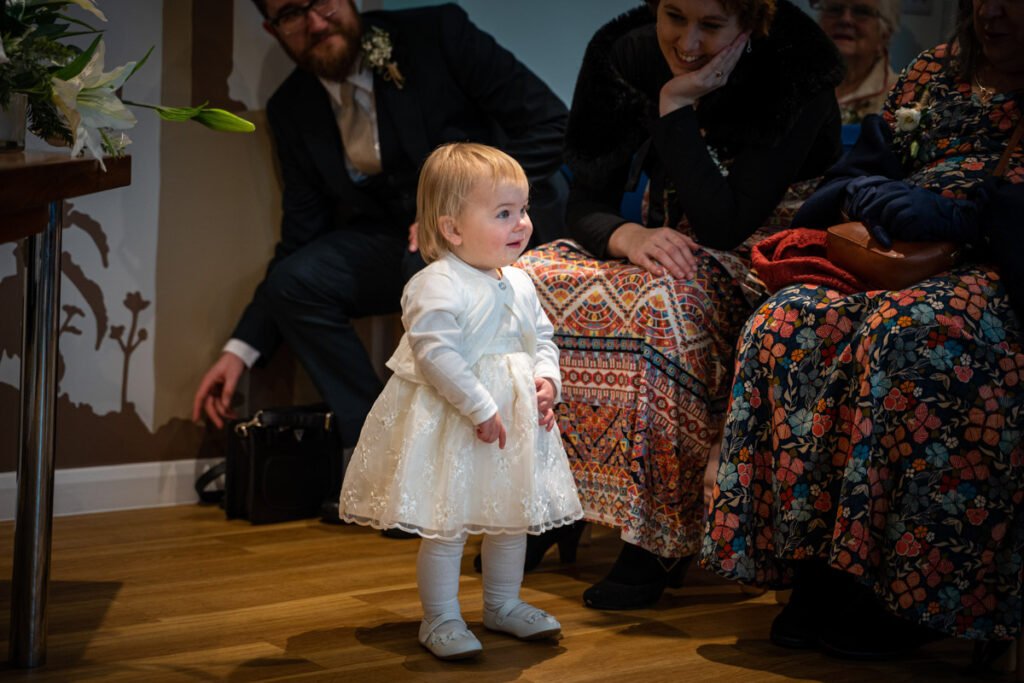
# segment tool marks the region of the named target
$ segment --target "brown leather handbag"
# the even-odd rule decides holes
[[[886,249],[873,238],[864,224],[860,222],[849,222],[830,227],[827,231],[826,250],[828,259],[854,276],[871,288],[893,290],[904,289],[922,280],[950,269],[958,262],[960,246],[953,242],[915,242],[893,241],[891,249]]]
[[[931,242],[917,242],[893,241],[891,249],[886,249],[873,238],[865,225],[860,222],[849,222],[830,227],[827,231],[826,250],[828,259],[872,288],[891,290],[904,289],[922,280],[948,270],[957,263],[962,247],[954,242],[945,241]],[[993,173],[996,178],[1004,175],[1012,154],[1018,145],[1024,132],[1024,117],[1018,123]]]

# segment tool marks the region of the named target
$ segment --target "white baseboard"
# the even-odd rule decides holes
[[[194,487],[195,479],[219,460],[214,459],[196,460],[185,460],[57,470],[55,474],[54,516],[84,514],[107,511],[168,506],[195,503],[198,499]],[[0,473],[0,521],[14,520],[17,497],[16,476],[14,472]]]

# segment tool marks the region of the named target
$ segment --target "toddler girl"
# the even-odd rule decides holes
[[[429,265],[410,280],[402,294],[402,319],[406,332],[388,366],[394,373],[367,418],[345,478],[340,501],[341,519],[380,528],[399,528],[422,536],[417,563],[418,586],[424,613],[418,636],[421,644],[442,660],[474,657],[482,647],[461,616],[457,594],[462,551],[468,533],[485,533],[482,548],[485,627],[527,640],[558,636],[561,624],[546,613],[520,600],[527,533],[537,534],[582,518],[582,510],[552,410],[561,388],[557,349],[552,341],[553,329],[540,305],[531,279],[511,265],[525,249],[533,228],[527,213],[528,181],[520,165],[502,151],[478,144],[457,143],[440,147],[425,161],[419,181],[417,203],[419,248]]]

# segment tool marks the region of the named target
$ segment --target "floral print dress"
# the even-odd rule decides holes
[[[1020,631],[1024,532],[1024,445],[1024,334],[997,273],[982,265],[962,266],[901,291],[872,291],[846,296],[827,288],[799,284],[779,291],[756,310],[741,335],[718,478],[702,552],[702,564],[728,578],[755,584],[785,585],[790,561],[819,557],[870,585],[893,613],[952,635],[979,639],[1011,637]],[[1021,114],[1022,96],[998,95],[984,102],[950,71],[946,46],[923,53],[902,75],[887,103],[886,117],[894,127],[894,146],[904,162],[908,182],[959,197],[970,197],[975,186],[992,172]],[[1018,148],[1005,175],[1012,183],[1024,182],[1024,157]],[[916,107],[921,120],[898,125],[896,112]]]

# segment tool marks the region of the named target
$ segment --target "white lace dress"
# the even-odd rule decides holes
[[[453,539],[465,533],[539,533],[581,519],[583,512],[557,426],[550,432],[539,426],[532,355],[524,351],[515,318],[504,308],[507,319],[472,371],[495,400],[508,436],[504,449],[477,439],[474,424],[443,398],[433,386],[392,376],[371,410],[345,476],[340,505],[342,520],[380,528],[399,528],[429,538]]]

